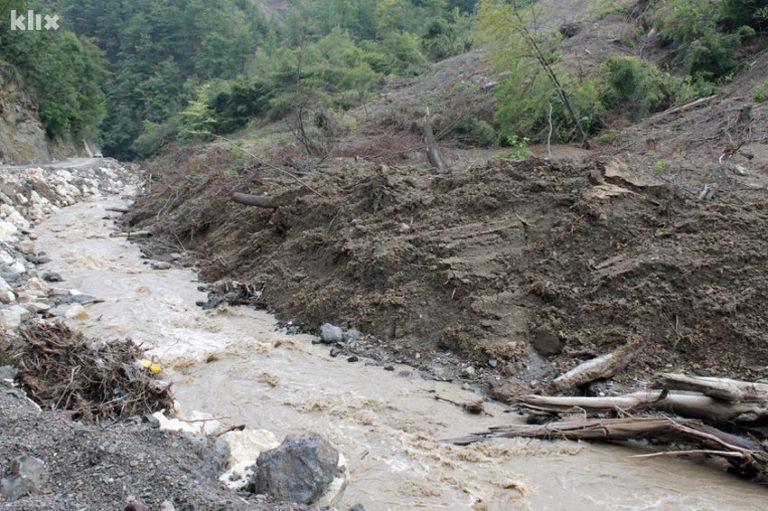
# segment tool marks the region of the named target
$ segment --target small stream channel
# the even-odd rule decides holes
[[[517,419],[503,405],[491,403],[486,407],[491,416],[470,416],[452,404],[434,400],[435,394],[457,402],[472,401],[479,396],[454,384],[424,381],[403,365],[394,372],[330,357],[327,348],[312,345],[309,335],[290,336],[276,329],[276,319],[267,313],[242,307],[202,311],[194,302],[205,299],[193,270],[154,271],[142,257],[139,248],[124,239],[109,237],[116,227],[105,208],[127,204],[117,196],[82,202],[57,213],[36,229],[38,247],[52,258],[46,269],[63,274],[65,285],[105,301],[88,307],[90,318],[76,326],[96,338],[132,338],[160,359],[184,413],[199,410],[224,418],[223,422],[273,431],[281,439],[288,432],[316,431],[330,440],[347,457],[350,473],[349,483],[339,508],[346,509],[359,502],[368,511],[403,510],[636,510],[765,510],[768,491],[701,464],[673,459],[639,459],[630,457],[638,452],[618,447],[531,440],[502,440],[460,448],[439,443],[440,439],[464,435]]]

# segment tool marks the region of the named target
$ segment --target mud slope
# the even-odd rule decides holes
[[[220,160],[223,149],[210,149],[209,154],[175,155],[177,171],[163,174],[164,184],[154,183],[154,192],[137,203],[127,222],[151,227],[175,245],[200,252],[206,279],[237,278],[264,290],[261,300],[287,319],[296,319],[314,328],[326,320],[347,325],[384,339],[385,345],[428,360],[435,351],[449,350],[485,365],[490,357],[497,359],[501,375],[529,380],[549,375],[637,338],[643,347],[622,378],[644,375],[661,367],[754,378],[768,363],[768,338],[763,310],[768,284],[764,271],[768,249],[765,205],[701,203],[674,192],[668,185],[639,189],[618,181],[605,184],[602,166],[578,167],[535,160],[519,163],[495,161],[481,167],[437,176],[418,168],[381,169],[356,162],[336,161],[301,178],[313,191],[267,169],[249,168],[236,177],[197,172]],[[288,205],[274,211],[231,204],[228,198],[233,190],[275,194]],[[563,344],[563,351],[540,361],[528,344],[535,339],[541,346]]]

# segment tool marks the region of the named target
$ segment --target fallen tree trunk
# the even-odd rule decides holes
[[[757,400],[768,401],[768,385],[759,383],[739,381],[725,378],[690,376],[670,373],[664,373],[657,376],[654,383],[654,388],[699,392],[704,395],[730,402],[739,402],[747,400]]]
[[[768,473],[768,453],[761,443],[749,438],[740,437],[709,426],[697,420],[660,417],[634,417],[622,419],[588,419],[570,420],[540,425],[514,425],[492,428],[488,431],[447,441],[455,445],[468,445],[472,443],[498,438],[526,437],[530,438],[607,441],[615,442],[642,439],[651,439],[668,443],[680,443],[694,448],[653,454],[654,455],[703,455],[724,458],[742,475],[752,478],[758,476],[765,478]]]
[[[594,358],[581,364],[560,376],[551,383],[550,388],[552,392],[563,392],[570,389],[578,387],[599,379],[606,379],[611,377],[625,367],[634,353],[635,347],[634,343],[628,343],[628,344],[611,353]]]
[[[642,391],[622,396],[606,397],[554,397],[533,395],[521,397],[518,402],[536,410],[560,413],[587,412],[588,414],[612,412],[623,414],[631,414],[646,411],[652,411],[672,413],[686,418],[701,419],[717,424],[729,422],[744,423],[754,423],[761,419],[768,418],[768,407],[758,402],[730,403],[699,394],[657,390],[653,391]]]
[[[717,95],[713,95],[707,97],[701,98],[680,106],[666,110],[657,114],[656,117],[661,117],[678,113],[680,113],[699,106],[710,102],[718,97]]]
[[[260,196],[236,192],[232,197],[233,201],[240,204],[268,209],[276,209],[284,205],[277,198],[266,196]]]

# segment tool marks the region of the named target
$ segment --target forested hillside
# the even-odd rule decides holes
[[[0,37],[3,42],[1,57],[21,75],[37,95],[43,120],[51,137],[94,135],[97,125],[105,152],[120,158],[148,155],[169,140],[234,130],[255,116],[277,119],[285,115],[305,92],[335,106],[350,107],[378,92],[388,75],[416,75],[430,62],[468,49],[471,12],[475,2],[435,0],[420,2],[393,0],[384,2],[330,0],[293,2],[288,9],[274,12],[268,21],[255,4],[245,0],[179,0],[174,2],[101,0],[59,0],[52,2],[14,0],[4,8],[3,18],[7,20],[10,10],[45,9],[62,14],[64,30],[49,32],[10,32],[4,24]]]
[[[596,23],[623,18],[623,32],[592,54],[589,44],[572,38],[584,28],[584,23],[555,23],[565,7],[553,1],[437,0],[303,0],[263,3],[246,0],[175,0],[170,2],[105,0],[11,0],[1,9],[5,19],[11,9],[49,9],[62,15],[62,30],[49,32],[11,32],[5,23],[0,30],[0,60],[36,95],[43,124],[51,138],[98,137],[106,153],[124,159],[149,157],[170,143],[198,141],[233,132],[253,122],[268,122],[291,117],[301,125],[305,116],[343,113],[374,98],[396,77],[415,77],[425,72],[431,64],[480,46],[490,49],[487,59],[499,78],[492,115],[458,111],[464,118],[445,128],[466,134],[471,143],[517,147],[543,141],[582,142],[597,136],[599,144],[615,137],[615,129],[677,104],[711,94],[749,64],[747,57],[763,46],[768,7],[765,1],[708,0],[620,1],[594,0],[567,7],[570,15]]]
[[[48,4],[44,2],[27,2],[13,0],[0,5],[0,68],[15,78],[22,87],[31,91],[37,100],[40,116],[51,138],[79,138],[95,136],[105,113],[105,97],[102,86],[106,73],[105,63],[95,41],[77,37],[72,31],[64,29],[53,31],[10,31],[8,22],[11,10],[24,11],[28,8],[39,9]]]

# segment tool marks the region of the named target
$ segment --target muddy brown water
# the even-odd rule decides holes
[[[270,430],[281,438],[289,432],[315,431],[329,438],[349,461],[350,481],[339,508],[344,509],[361,502],[368,511],[425,509],[430,510],[763,510],[768,490],[734,478],[706,464],[667,458],[639,459],[631,457],[639,452],[620,447],[519,439],[501,440],[460,448],[440,443],[441,439],[464,435],[517,419],[503,405],[491,403],[486,406],[490,416],[468,416],[456,406],[434,399],[435,395],[458,402],[474,401],[478,395],[457,385],[423,380],[404,365],[389,373],[381,368],[330,357],[327,348],[312,345],[309,335],[290,336],[276,329],[276,319],[267,313],[242,307],[203,311],[194,304],[204,298],[193,270],[154,271],[142,257],[138,247],[122,238],[109,237],[115,228],[105,208],[125,205],[124,200],[114,197],[83,202],[58,212],[36,230],[38,247],[53,259],[46,269],[62,273],[66,286],[105,300],[87,307],[91,318],[76,325],[88,334],[101,338],[131,337],[158,358],[172,382],[183,413],[205,411],[229,424],[246,423],[249,427]]]

